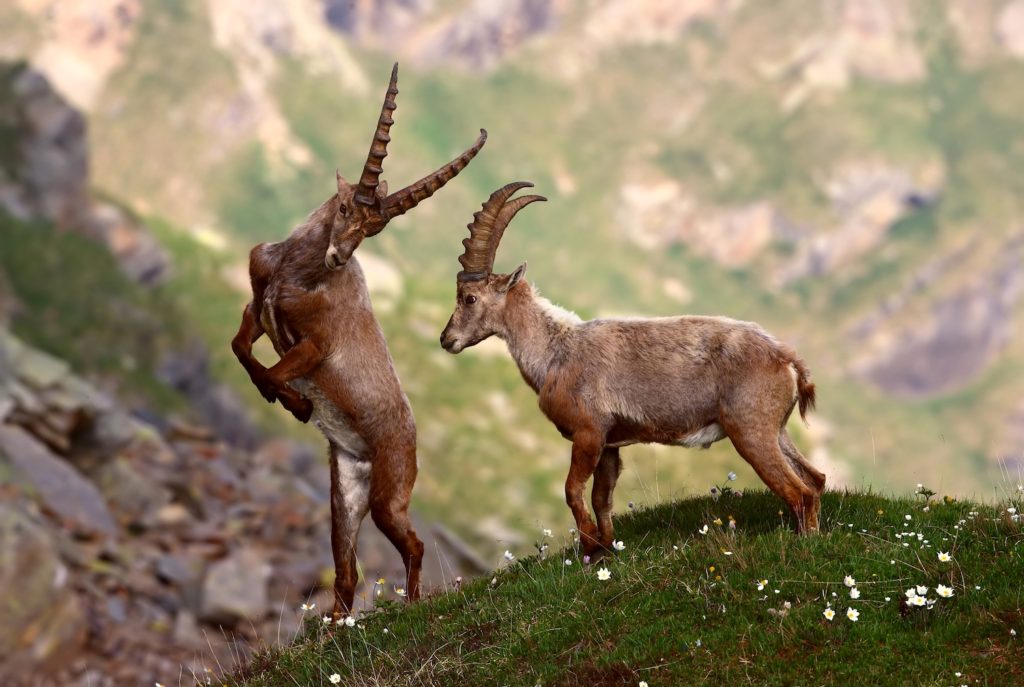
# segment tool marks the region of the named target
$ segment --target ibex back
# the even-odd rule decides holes
[[[374,315],[361,268],[353,253],[365,237],[380,233],[390,219],[409,210],[457,175],[485,144],[485,131],[470,149],[434,173],[389,196],[386,182],[379,182],[397,95],[397,67],[396,63],[359,184],[350,185],[338,174],[337,191],[283,242],[257,245],[249,255],[253,300],[246,306],[239,331],[232,343],[233,350],[263,396],[270,402],[278,400],[303,423],[312,417],[329,444],[331,463],[331,541],[336,570],[334,615],[338,617],[351,611],[357,579],[356,545],[359,526],[367,512],[401,554],[407,573],[406,589],[409,600],[418,598],[423,547],[409,520],[408,509],[417,471],[415,423],[409,403],[401,388],[383,333]],[[252,343],[266,332],[281,360],[268,370],[252,356]]]
[[[527,204],[544,198],[532,195],[509,200],[518,189],[533,185],[522,181],[497,190],[474,216],[458,276],[456,308],[441,336],[442,347],[454,354],[493,335],[504,339],[526,382],[538,393],[540,409],[572,443],[572,460],[564,491],[588,555],[612,545],[612,493],[621,470],[620,447],[642,442],[705,448],[726,436],[771,490],[789,504],[801,533],[817,530],[819,502],[826,478],[799,453],[786,431],[786,422],[797,404],[803,416],[814,404],[815,396],[807,368],[794,351],[752,323],[720,317],[676,317],[649,319],[601,319],[586,322],[540,297],[524,279],[525,263],[510,274],[493,274],[494,257],[503,232],[514,215]],[[593,475],[592,502],[598,524],[592,522],[584,500],[584,488]]]

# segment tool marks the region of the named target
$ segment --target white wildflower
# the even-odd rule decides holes
[[[599,580],[604,581],[608,580],[611,576],[611,572],[606,568],[602,568],[597,571],[597,576]]]
[[[849,620],[853,622],[857,622],[859,618],[860,612],[857,610],[852,608],[848,608],[846,614]]]

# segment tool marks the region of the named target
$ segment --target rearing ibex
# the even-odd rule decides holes
[[[586,322],[540,297],[524,279],[525,262],[509,274],[492,274],[495,253],[507,224],[521,208],[544,197],[532,195],[511,199],[515,191],[533,184],[519,181],[495,191],[474,216],[457,279],[457,300],[454,312],[440,337],[442,348],[454,354],[495,334],[505,341],[524,378],[539,396],[539,407],[572,444],[572,460],[564,491],[587,555],[612,545],[612,493],[621,470],[620,447],[642,442],[705,447],[727,436],[768,487],[792,508],[800,532],[817,530],[820,495],[826,478],[801,455],[786,432],[786,422],[797,403],[802,416],[814,405],[815,395],[807,367],[794,352],[755,324],[719,317],[682,316],[651,319],[600,319]],[[592,502],[597,518],[596,528],[587,511],[583,490],[593,474]]]
[[[398,91],[396,63],[361,178],[354,187],[337,175],[337,191],[283,242],[257,245],[249,255],[253,299],[244,310],[241,327],[231,346],[263,396],[272,403],[277,398],[303,423],[312,417],[329,442],[331,462],[331,541],[336,570],[334,616],[351,611],[357,579],[356,544],[360,523],[369,510],[376,524],[401,554],[407,573],[407,594],[410,601],[418,597],[423,545],[412,528],[407,512],[417,472],[415,423],[408,399],[404,396],[380,326],[375,319],[361,268],[352,254],[364,238],[381,232],[389,220],[408,211],[456,176],[475,156],[487,140],[484,130],[471,148],[434,173],[389,196],[386,182],[379,182]],[[252,356],[252,344],[266,332],[281,359],[268,370]]]

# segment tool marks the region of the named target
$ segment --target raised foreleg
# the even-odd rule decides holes
[[[273,403],[277,398],[277,394],[272,383],[267,376],[267,369],[252,354],[252,344],[262,336],[265,332],[259,320],[254,303],[250,302],[243,311],[241,323],[238,331],[231,343],[233,352],[248,374],[252,382],[267,401]]]
[[[313,408],[312,403],[288,385],[290,381],[307,376],[323,361],[323,355],[319,348],[309,339],[302,339],[287,351],[276,364],[267,371],[267,376],[283,406],[302,422],[309,422]]]

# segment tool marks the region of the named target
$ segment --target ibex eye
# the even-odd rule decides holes
[[[469,295],[465,297],[465,303],[469,305],[473,304],[477,301],[477,297],[473,295]]]

